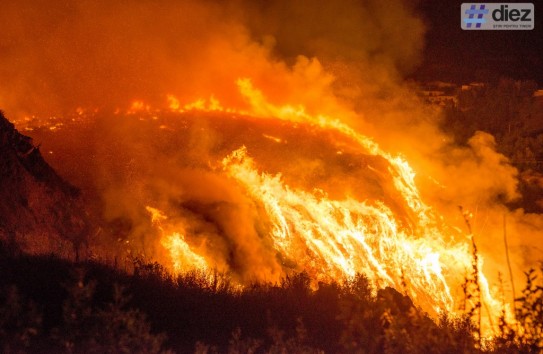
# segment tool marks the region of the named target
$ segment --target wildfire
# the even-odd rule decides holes
[[[340,200],[330,198],[325,191],[316,189],[312,191],[292,188],[285,184],[281,176],[259,171],[258,162],[254,161],[246,147],[241,147],[223,158],[219,171],[239,185],[257,206],[262,220],[266,220],[275,251],[280,255],[284,262],[307,271],[317,280],[326,281],[351,277],[358,273],[366,274],[376,287],[390,286],[407,293],[419,304],[429,311],[454,313],[458,305],[455,301],[462,281],[472,261],[468,242],[452,242],[451,233],[461,237],[458,232],[444,224],[429,205],[423,202],[415,182],[416,175],[405,159],[386,153],[371,139],[357,132],[340,120],[321,115],[313,116],[307,113],[303,106],[276,106],[268,102],[262,93],[254,88],[248,78],[237,81],[240,91],[250,105],[250,111],[243,113],[258,117],[270,117],[294,123],[310,124],[324,131],[334,131],[349,139],[355,149],[386,159],[393,184],[409,210],[409,224],[401,219],[381,200],[361,200],[348,196]],[[208,269],[211,260],[193,250],[185,240],[184,231],[177,230],[166,233],[161,226],[167,219],[163,212],[147,207],[152,216],[153,223],[159,227],[163,235],[160,242],[169,252],[174,271],[178,272],[192,267]],[[170,110],[180,112],[193,109],[208,111],[213,110],[225,110],[216,99],[198,101],[183,106],[175,96],[169,95],[168,100]],[[500,306],[493,298],[484,274],[480,271],[479,276],[483,299],[494,315]],[[280,144],[282,139],[269,135],[263,136]]]
[[[36,11],[21,17],[18,6],[7,6],[4,38],[26,38],[14,42],[3,62],[16,74],[3,75],[6,89],[0,93],[6,107],[28,115],[15,124],[21,130],[32,130],[38,148],[43,140],[43,151],[51,151],[51,166],[95,201],[89,205],[109,226],[103,235],[130,241],[130,247],[164,263],[174,274],[196,269],[228,271],[237,282],[276,281],[289,272],[306,270],[317,281],[341,280],[363,272],[377,289],[390,286],[408,295],[426,311],[455,313],[461,305],[463,281],[475,272],[483,306],[481,311],[496,319],[501,311],[479,253],[475,267],[471,229],[465,232],[453,214],[460,203],[474,208],[482,195],[492,217],[484,246],[497,242],[496,215],[511,212],[505,204],[516,194],[516,170],[494,147],[494,139],[477,134],[467,147],[450,144],[431,115],[401,77],[417,65],[425,27],[409,6],[399,6],[393,14],[383,6],[353,6],[353,12],[338,11],[342,6],[320,7],[307,18],[283,15],[300,12],[301,6],[235,6],[182,1],[165,5],[159,2],[93,5],[62,6],[56,11]],[[516,240],[530,231],[539,239],[542,221],[519,210],[514,216]],[[498,247],[480,247],[492,272],[500,269]],[[393,143],[400,149],[421,159],[414,165],[405,156],[390,153],[384,142]],[[384,139],[378,141],[354,124],[362,120]],[[515,244],[518,261],[524,256],[530,242]],[[28,110],[64,117],[35,118]],[[377,39],[368,41],[364,35],[344,36],[348,33],[373,33]],[[412,166],[426,166],[431,176],[422,176]],[[156,25],[149,26],[149,13],[156,15]],[[155,100],[165,94],[161,108]],[[428,142],[417,144],[428,133]],[[439,192],[425,182],[433,181]],[[394,32],[385,26],[394,22]],[[361,120],[362,111],[371,118]],[[394,122],[394,130],[384,122]]]
[[[165,231],[162,225],[163,221],[167,220],[167,216],[160,210],[146,205],[146,209],[151,215],[151,220],[153,224],[157,226],[161,233],[161,238],[160,242],[165,249],[169,252],[173,269],[177,273],[194,269],[203,270],[209,269],[206,260],[201,256],[192,251],[191,247],[187,243],[183,234],[175,231],[169,233]]]
[[[208,269],[207,263],[205,259],[192,251],[189,245],[187,244],[183,235],[177,232],[173,232],[173,233],[162,238],[161,243],[170,253],[174,271],[177,272],[185,271],[193,269],[204,270]]]
[[[325,189],[291,186],[280,173],[270,173],[267,169],[268,161],[260,159],[246,146],[234,148],[206,163],[210,173],[238,187],[250,201],[252,209],[262,226],[258,230],[260,238],[272,241],[261,248],[272,248],[271,254],[277,255],[282,271],[305,270],[317,281],[326,281],[349,278],[358,273],[364,273],[377,288],[389,286],[408,294],[417,304],[429,312],[454,314],[460,308],[462,283],[473,266],[469,238],[457,228],[448,225],[438,213],[423,200],[416,183],[416,173],[403,156],[394,156],[385,151],[372,139],[360,133],[347,124],[349,116],[332,117],[320,114],[310,114],[303,105],[275,105],[268,101],[263,93],[254,87],[250,79],[238,79],[237,86],[248,107],[238,108],[225,108],[214,95],[185,104],[174,95],[168,95],[165,111],[175,114],[190,112],[223,112],[271,120],[280,120],[284,125],[310,127],[311,131],[329,134],[332,140],[339,139],[333,151],[335,156],[341,157],[346,150],[366,156],[374,156],[385,162],[377,173],[386,173],[394,193],[394,202],[400,205],[401,213],[386,201],[378,198],[361,198],[354,195],[330,196]],[[228,260],[216,260],[213,253],[193,241],[197,238],[184,218],[168,218],[176,212],[146,206],[152,223],[160,235],[159,243],[168,256],[162,260],[175,274],[195,269],[228,271]],[[489,317],[497,317],[501,310],[499,302],[495,300],[488,281],[483,272],[483,258],[479,255],[478,276],[481,295],[488,329],[490,325]],[[145,120],[150,117],[155,121],[164,112],[142,101],[134,101],[124,113]],[[280,131],[259,134],[265,139],[280,146],[289,145],[291,139],[281,135]],[[77,116],[85,115],[84,110],[78,109]],[[264,274],[276,274],[274,269]],[[160,129],[168,126],[158,123]],[[265,262],[258,266],[268,266]]]
[[[181,106],[179,99],[175,96],[170,94],[171,95],[167,95],[168,107],[171,112],[176,112],[180,113],[193,110],[209,112],[212,111],[227,111],[213,95],[207,100],[203,99],[199,99],[193,102]]]
[[[320,280],[327,280],[350,277],[359,272],[369,275],[371,280],[380,287],[389,286],[401,289],[402,276],[409,280],[410,296],[433,304],[436,311],[440,309],[452,310],[454,302],[444,276],[442,263],[455,261],[454,268],[446,271],[462,271],[462,267],[469,265],[469,254],[462,245],[451,246],[437,241],[436,235],[415,235],[399,227],[398,221],[391,210],[381,202],[358,201],[351,198],[343,200],[333,200],[304,191],[291,189],[282,182],[280,177],[258,172],[245,148],[239,148],[223,160],[223,166],[228,175],[244,186],[250,196],[264,207],[267,217],[272,225],[271,232],[276,249],[288,258],[299,263],[300,268],[307,269]]]

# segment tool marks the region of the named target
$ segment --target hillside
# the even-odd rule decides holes
[[[78,190],[60,177],[46,162],[40,152],[39,146],[34,145],[32,139],[19,133],[0,111],[0,239],[13,248],[18,249],[31,253],[53,253],[67,257],[78,257],[79,250],[85,240],[88,226],[84,212],[78,199]]]

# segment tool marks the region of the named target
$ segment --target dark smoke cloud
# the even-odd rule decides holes
[[[347,61],[353,64],[376,64],[380,66],[386,65],[391,69],[402,71],[411,69],[418,63],[423,41],[424,28],[420,19],[414,16],[413,9],[410,5],[397,1],[392,2],[345,0],[332,2],[321,0],[311,2],[296,0],[294,1],[266,1],[256,2],[246,1],[244,8],[252,8],[251,12],[244,12],[244,18],[254,34],[261,37],[272,36],[276,44],[276,52],[283,58],[295,58],[299,55],[314,56],[324,61],[335,60]]]

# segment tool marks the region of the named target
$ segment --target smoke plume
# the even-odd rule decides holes
[[[454,227],[462,230],[465,226],[457,205],[473,212],[473,228],[491,273],[504,272],[502,246],[504,217],[517,272],[542,255],[529,247],[541,238],[542,217],[509,210],[503,204],[517,197],[517,171],[496,151],[493,137],[480,131],[464,147],[455,146],[439,127],[440,110],[424,105],[414,92],[416,88],[402,78],[419,64],[426,29],[410,1],[248,1],[155,1],[151,0],[93,1],[51,1],[5,0],[0,8],[0,106],[10,117],[70,115],[78,108],[99,112],[91,125],[68,133],[42,133],[44,147],[53,151],[50,160],[64,176],[101,200],[103,216],[110,229],[101,233],[110,243],[129,242],[150,257],[161,257],[162,250],[145,206],[166,210],[167,218],[162,227],[183,232],[196,252],[214,260],[212,266],[238,274],[240,279],[277,279],[294,260],[283,259],[272,248],[259,209],[241,188],[216,172],[221,159],[244,144],[257,161],[267,161],[264,167],[271,174],[281,173],[289,186],[304,188],[316,187],[339,200],[345,195],[381,199],[394,205],[394,195],[383,160],[366,155],[362,168],[350,161],[347,153],[341,163],[331,163],[339,156],[327,139],[309,130],[305,134],[283,131],[300,150],[275,148],[273,124],[254,122],[255,128],[240,128],[244,122],[233,119],[229,126],[204,117],[192,119],[181,135],[174,117],[160,117],[162,128],[126,116],[103,113],[126,109],[135,99],[155,107],[163,105],[169,94],[186,104],[202,98],[218,100],[223,107],[255,113],[252,102],[240,92],[237,79],[248,78],[274,106],[304,107],[306,114],[333,116],[375,139],[385,151],[404,156],[414,168],[423,197]],[[261,109],[261,116],[272,116],[274,111]],[[148,109],[148,116],[159,115]]]

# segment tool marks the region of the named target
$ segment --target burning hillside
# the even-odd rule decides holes
[[[314,279],[325,282],[335,279],[346,279],[358,273],[366,273],[376,287],[390,286],[405,291],[429,312],[456,311],[462,296],[461,285],[471,265],[471,255],[469,237],[444,220],[433,207],[425,203],[415,183],[415,174],[404,159],[387,154],[371,139],[357,132],[339,120],[324,116],[313,117],[300,108],[273,106],[248,82],[241,80],[240,87],[255,106],[253,112],[270,112],[262,116],[223,109],[216,100],[209,106],[203,100],[195,110],[193,104],[181,105],[170,96],[170,106],[160,111],[142,103],[133,104],[126,112],[81,114],[79,118],[60,126],[47,123],[32,132],[47,143],[52,163],[91,196],[102,199],[107,226],[97,233],[102,240],[91,240],[97,248],[116,250],[117,257],[138,256],[158,260],[176,273],[196,269],[215,269],[229,274],[242,285],[254,281],[276,281],[289,272],[306,270]],[[479,273],[484,300],[491,311],[499,311],[484,274]],[[107,126],[96,140],[96,127]]]
[[[0,73],[0,77],[16,89],[0,91],[1,102],[17,116],[16,125],[40,142],[54,168],[65,178],[81,188],[89,211],[99,218],[87,242],[89,256],[116,261],[155,260],[177,273],[195,268],[227,272],[240,286],[256,281],[276,281],[290,272],[306,270],[314,279],[325,282],[365,273],[377,288],[389,286],[409,294],[418,305],[431,312],[456,312],[465,297],[461,284],[474,272],[486,317],[495,317],[501,309],[496,299],[497,273],[505,274],[503,234],[507,227],[515,277],[542,253],[532,246],[541,239],[542,217],[508,209],[504,204],[517,198],[517,170],[496,150],[493,136],[479,131],[463,146],[454,145],[448,135],[439,129],[440,111],[421,102],[401,76],[416,64],[424,30],[421,21],[408,4],[385,5],[378,1],[340,6],[323,3],[308,8],[295,1],[255,5],[241,0],[224,5],[214,1],[154,2],[100,2],[44,4],[45,12],[29,4],[8,3],[1,19],[7,24],[2,36],[9,38],[0,65],[13,71]],[[331,28],[315,38],[319,23]],[[478,244],[480,255],[474,266],[473,245]]]

